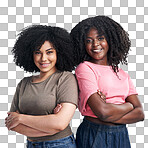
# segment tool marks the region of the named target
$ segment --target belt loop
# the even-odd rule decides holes
[[[72,141],[72,143],[75,143],[75,140],[73,135],[73,133],[70,137]]]

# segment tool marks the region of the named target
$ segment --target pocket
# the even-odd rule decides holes
[[[59,143],[49,144],[47,144],[47,148],[68,148],[67,144],[61,143],[57,142]]]
[[[68,148],[76,148],[76,142],[74,136],[72,135],[71,137],[70,135],[71,141],[68,142],[70,143],[67,143]]]

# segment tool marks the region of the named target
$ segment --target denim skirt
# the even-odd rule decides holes
[[[126,126],[127,125],[120,125],[114,126],[97,124],[87,120],[84,117],[83,121],[78,128],[76,135],[76,140],[77,148],[131,148],[129,138],[128,132]]]
[[[76,148],[76,145],[75,140],[73,135],[69,136],[64,138],[51,141],[37,142],[31,142],[27,140],[27,148]]]

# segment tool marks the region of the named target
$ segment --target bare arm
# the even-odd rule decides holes
[[[55,132],[46,133],[32,128],[22,124],[20,124],[18,125],[12,129],[11,130],[26,136],[31,137],[39,137],[44,136],[51,135]]]
[[[89,98],[87,102],[91,109],[97,117],[101,120],[105,122],[112,122],[118,120],[129,112],[133,110],[133,106],[132,104],[128,102],[124,104],[117,105],[115,104],[105,103],[100,97],[97,93],[93,93],[95,94],[92,94]]]
[[[21,115],[18,118],[16,114],[17,113],[10,113],[10,114],[7,121],[9,125],[8,126],[9,129],[11,129],[15,127],[19,124],[23,124],[30,127],[41,131],[44,132],[50,133],[52,131],[50,130],[58,132],[65,129],[67,127],[71,120],[75,111],[76,107],[74,104],[70,103],[62,103],[62,107],[60,111],[56,114],[45,115],[41,116],[35,116],[19,114]]]
[[[129,124],[134,123],[135,123],[139,121],[143,121],[144,119],[144,114],[142,106],[137,96],[135,95],[133,95],[129,96],[126,100],[126,101],[131,103],[132,105],[133,103],[134,109],[122,117],[118,120],[113,123]]]

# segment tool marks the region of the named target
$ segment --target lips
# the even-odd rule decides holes
[[[96,53],[100,53],[103,49],[102,48],[100,49],[93,49],[92,51]]]
[[[40,63],[41,67],[45,68],[49,66],[49,63],[41,63],[41,65]]]

